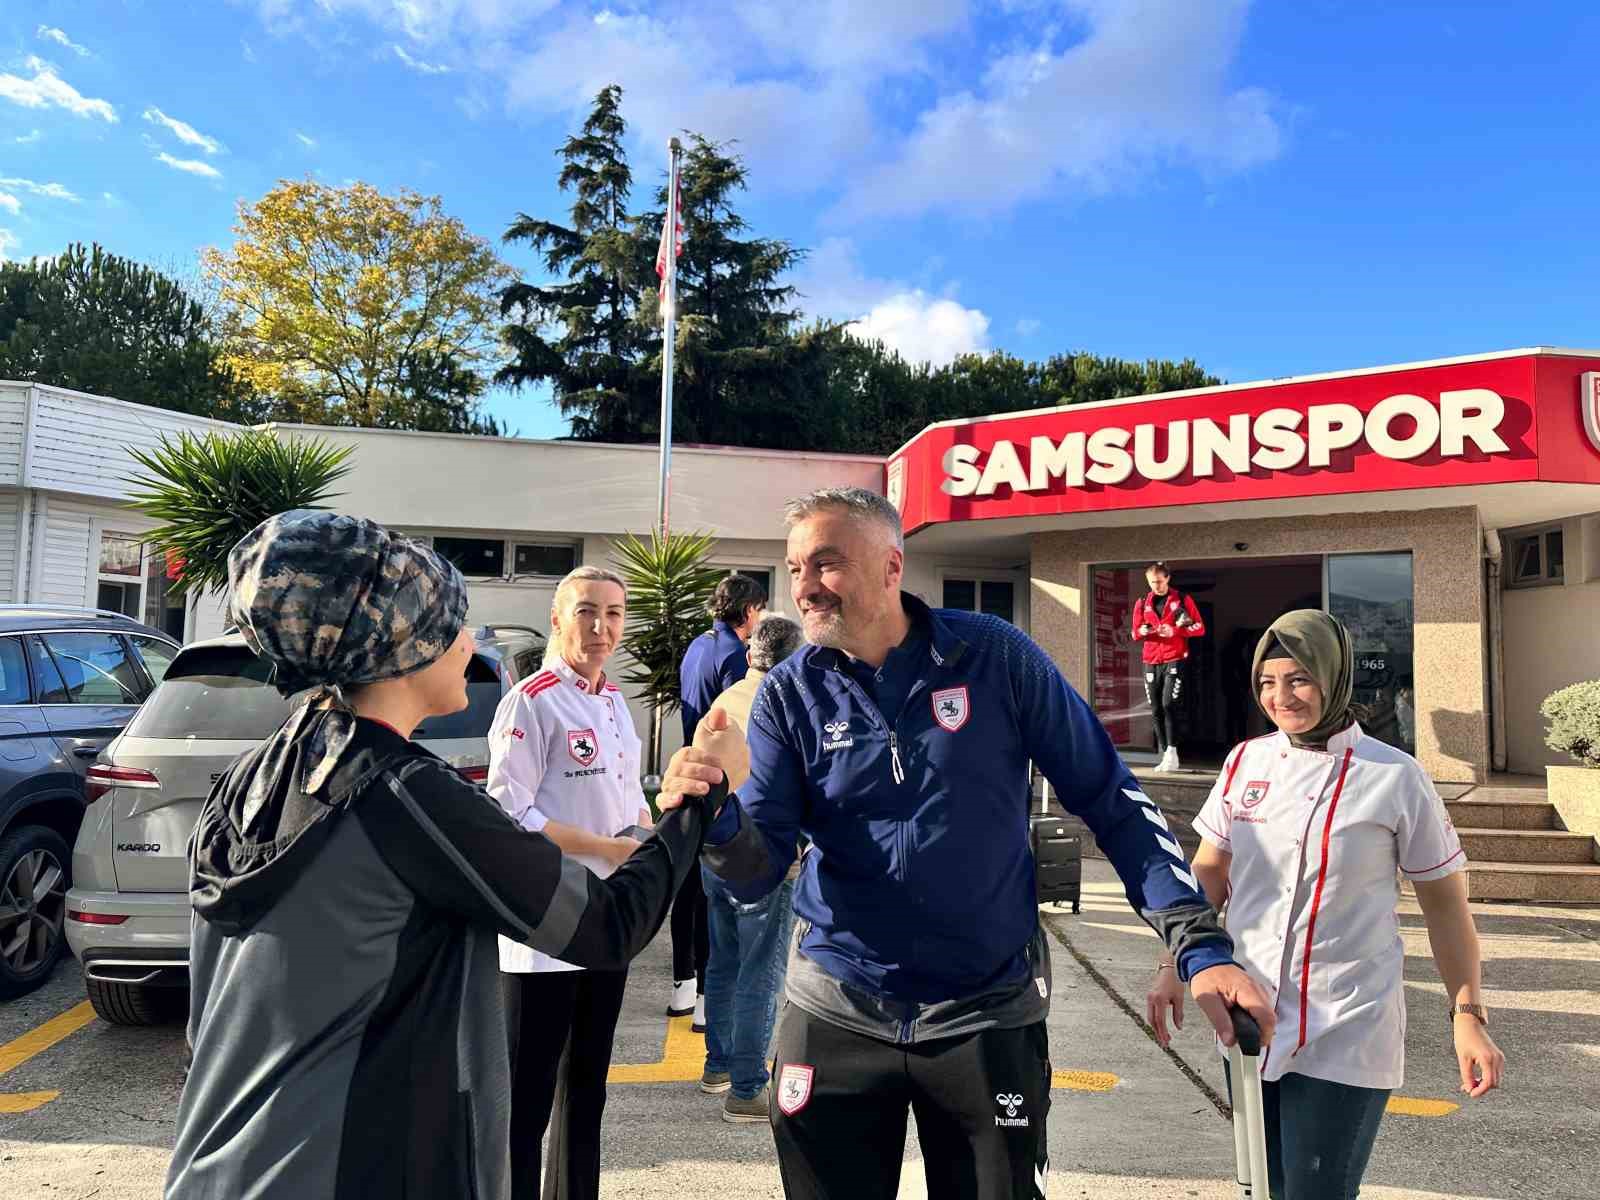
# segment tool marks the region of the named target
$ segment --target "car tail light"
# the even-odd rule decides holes
[[[153,773],[142,769],[101,764],[95,764],[87,770],[85,784],[85,802],[93,803],[115,787],[150,789],[159,788],[159,780]]]
[[[469,781],[481,785],[486,784],[489,772],[488,766],[469,766],[458,768],[459,774]]]
[[[120,925],[128,919],[127,915],[99,913],[92,913],[74,910],[69,910],[67,914],[68,919],[86,924],[97,925]]]

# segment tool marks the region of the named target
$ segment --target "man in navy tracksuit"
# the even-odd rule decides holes
[[[1047,946],[1039,928],[1028,828],[1028,767],[1037,762],[1068,808],[1087,822],[1124,882],[1130,902],[1164,939],[1201,1007],[1230,1042],[1229,1003],[1249,1009],[1270,1037],[1271,1006],[1231,959],[1231,942],[1201,892],[1163,818],[1121,762],[1093,714],[1035,642],[998,617],[931,609],[902,591],[903,551],[898,514],[882,496],[855,488],[824,490],[790,503],[787,510],[790,583],[811,644],[764,679],[747,727],[751,775],[708,830],[703,859],[741,899],[755,900],[783,880],[802,832],[813,841],[794,897],[798,934],[788,973],[788,1004],[777,1039],[771,1114],[786,1194],[795,1200],[890,1200],[897,1192],[908,1108],[916,1114],[931,1200],[1029,1200],[1045,1195],[1050,1069],[1045,1021],[1051,984]],[[713,710],[691,748],[674,755],[662,787],[665,806],[714,790],[738,746],[720,734],[726,718]]]

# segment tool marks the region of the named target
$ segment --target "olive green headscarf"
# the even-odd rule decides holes
[[[1325,747],[1330,737],[1348,727],[1357,718],[1352,706],[1353,686],[1353,655],[1350,635],[1342,623],[1323,610],[1303,609],[1284,614],[1271,625],[1258,643],[1252,666],[1252,685],[1260,707],[1260,680],[1263,663],[1270,657],[1290,656],[1310,675],[1320,688],[1324,704],[1321,720],[1313,729],[1290,738],[1296,745],[1321,749]]]

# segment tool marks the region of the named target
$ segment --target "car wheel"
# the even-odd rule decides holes
[[[18,828],[0,840],[0,1000],[18,997],[39,988],[50,976],[65,947],[64,927],[70,863],[69,847],[55,831],[47,827],[31,825]]]
[[[150,1026],[174,1021],[186,1012],[187,993],[181,988],[159,987],[85,978],[87,997],[97,1016],[109,1023],[128,1026]]]

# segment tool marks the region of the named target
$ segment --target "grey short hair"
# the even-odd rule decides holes
[[[900,514],[892,503],[882,495],[861,487],[834,487],[819,489],[787,502],[784,508],[785,525],[790,528],[822,511],[843,511],[853,518],[872,521],[891,534],[896,549],[904,551],[904,538]]]
[[[799,624],[788,618],[770,614],[758,622],[750,636],[748,651],[748,660],[751,670],[769,671],[800,648],[803,642],[803,631]]]

